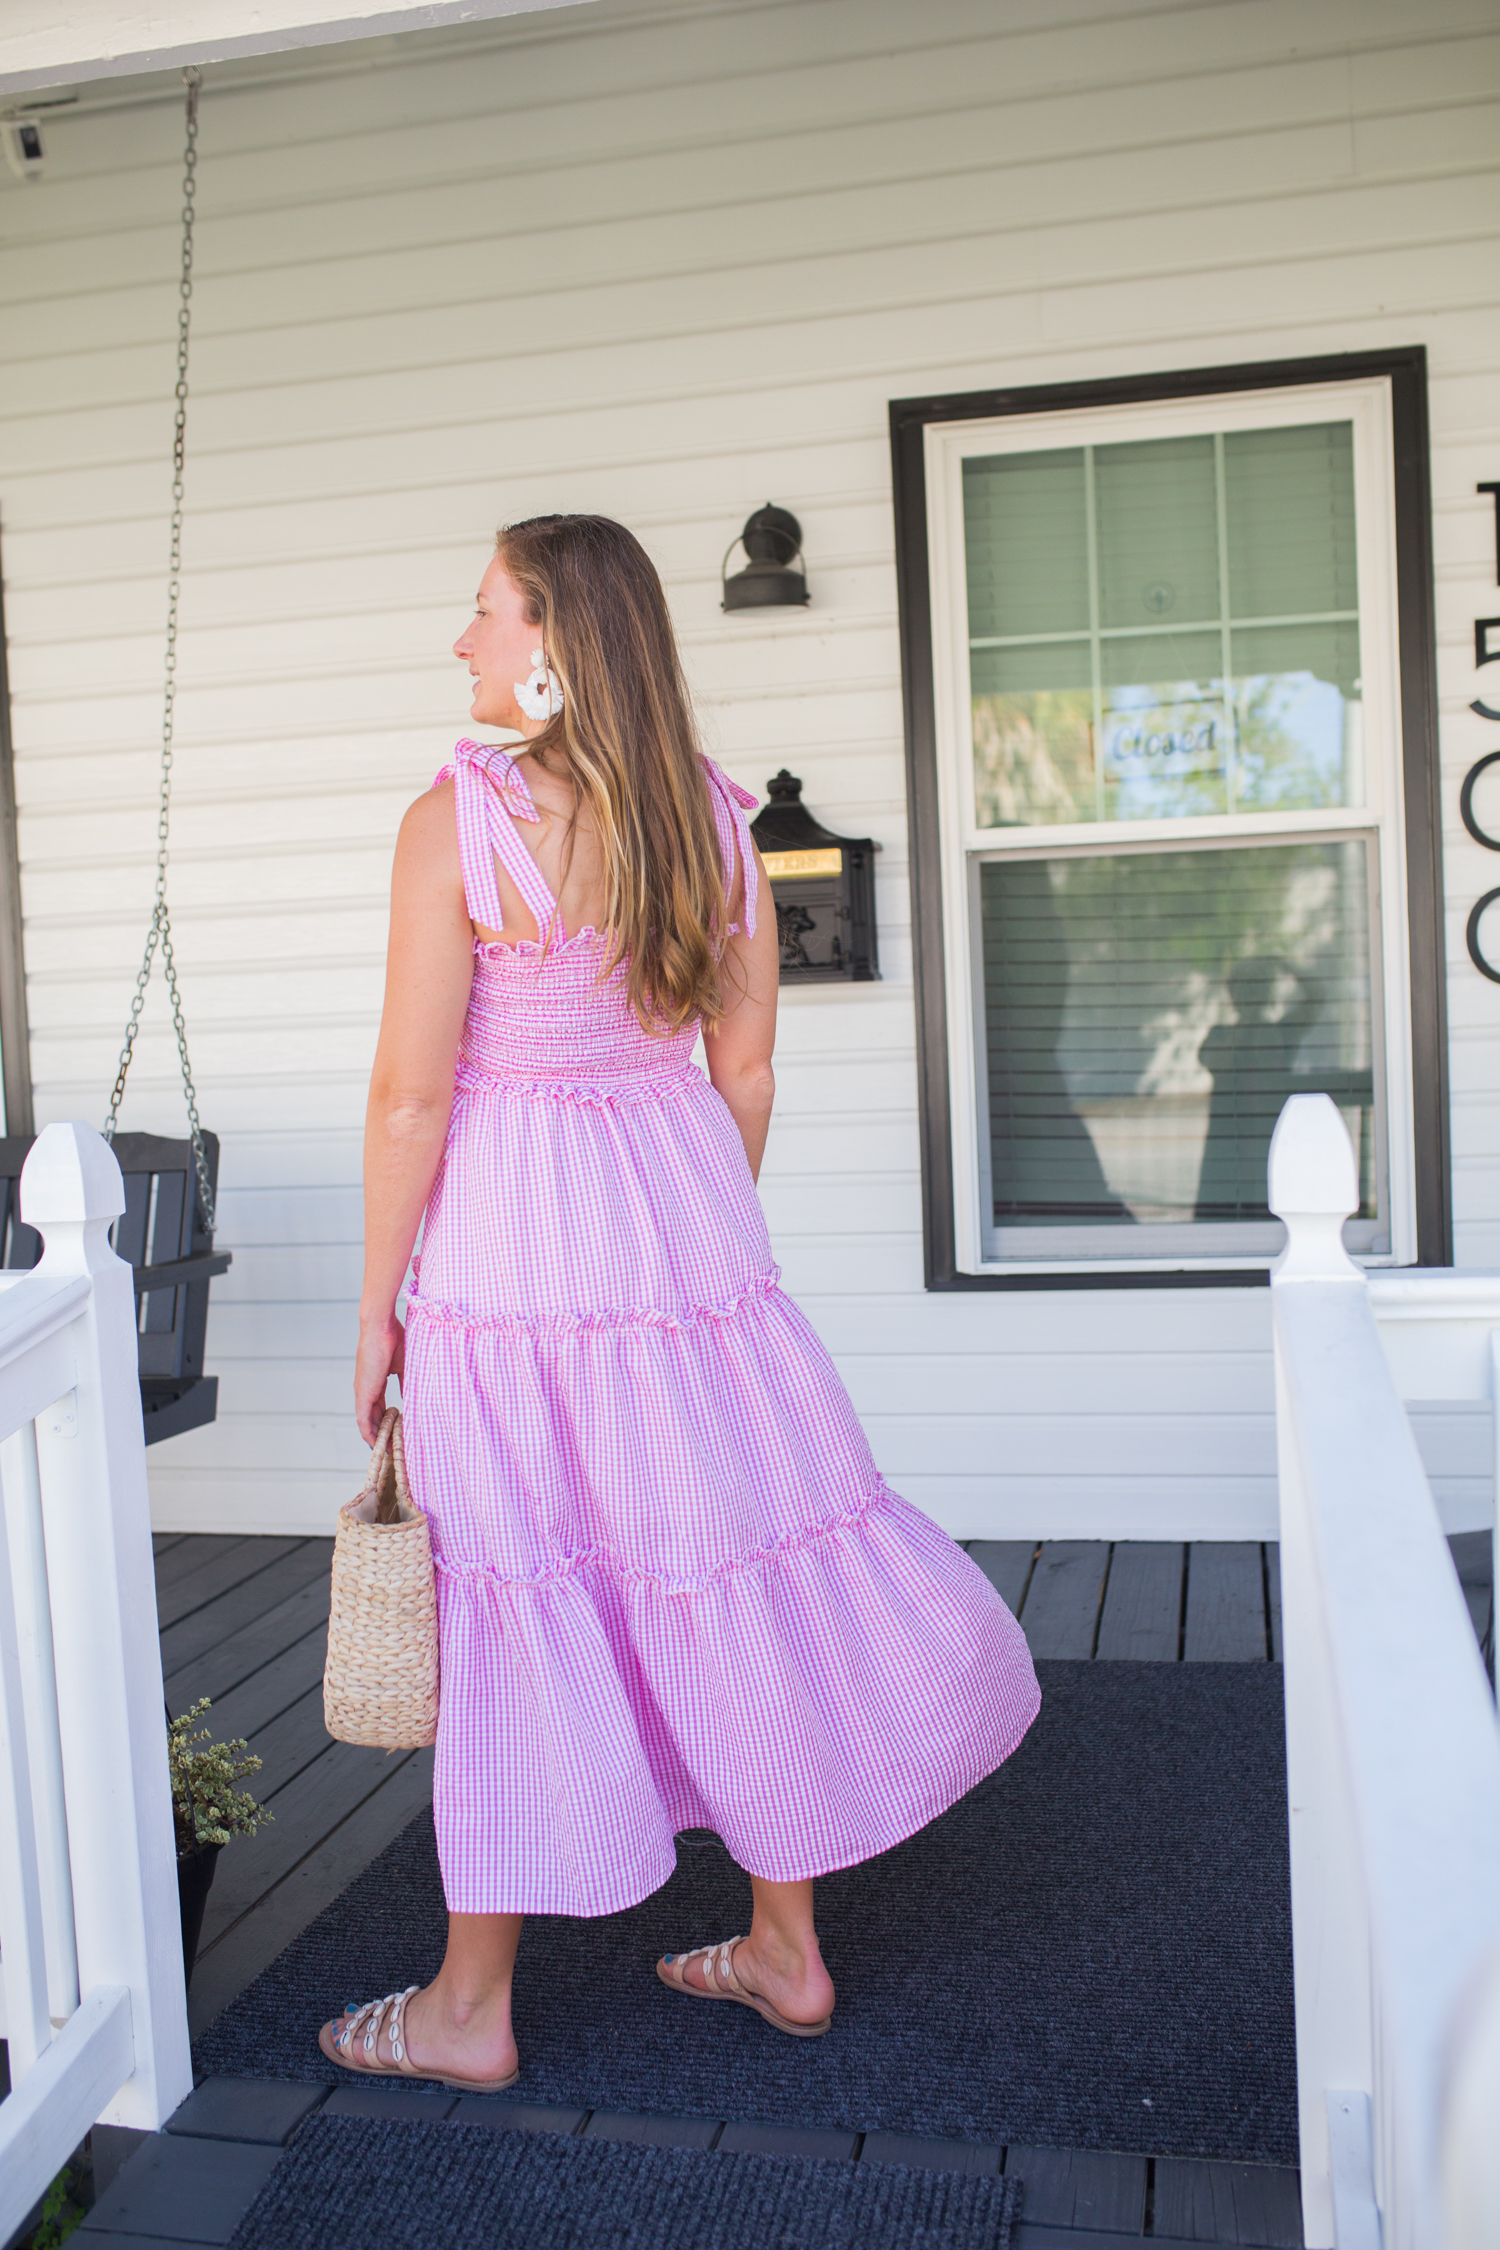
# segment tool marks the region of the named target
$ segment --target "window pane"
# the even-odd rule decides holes
[[[1186,624],[1218,620],[1220,611],[1214,439],[1207,436],[1097,447],[1094,458],[1100,589],[1100,622],[1103,627],[1139,627],[1172,615]]]
[[[1084,448],[966,460],[963,479],[970,635],[977,638],[995,635],[1016,636],[1090,629]]]
[[[1219,633],[1143,635],[1104,641],[1101,648],[1103,816],[1110,819],[1166,818],[1231,811],[1236,717],[1233,698],[1221,677],[1221,639]]]
[[[1232,635],[1237,717],[1237,801],[1242,810],[1273,810],[1358,804],[1364,797],[1358,632],[1356,624],[1303,624],[1235,629]]]
[[[1188,1224],[1266,1225],[1266,1161],[1272,1126],[1291,1092],[1328,1091],[1339,1104],[1360,1155],[1360,1219],[1377,1219],[1369,873],[1362,840],[1231,849],[1067,857],[984,863],[980,872],[991,1188],[996,1229],[1102,1226],[1120,1231],[1111,1254],[1152,1253],[1142,1229]]]
[[[975,821],[985,827],[1319,808],[1363,801],[1351,426],[1334,424],[969,459],[963,464]]]
[[[980,826],[1025,825],[1096,818],[1091,649],[1086,638],[974,651],[971,661],[976,818]]]
[[[1026,696],[1043,690],[1078,689],[1091,696],[1092,664],[1090,645],[1086,638],[1066,639],[976,650],[970,663],[977,701],[981,696]]]
[[[1346,422],[1294,428],[1226,433],[1223,441],[1231,614],[1240,618],[1355,610],[1358,602],[1351,424]]]
[[[1360,692],[1358,627],[1355,622],[1293,622],[1271,626],[1234,626],[1230,637],[1234,672],[1244,682],[1254,682],[1258,677],[1282,675],[1309,675],[1335,688],[1341,700],[1356,698]]]

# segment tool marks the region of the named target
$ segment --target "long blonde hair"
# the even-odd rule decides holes
[[[724,1011],[720,967],[727,930],[726,876],[699,744],[663,587],[645,550],[627,529],[604,516],[545,515],[503,527],[497,536],[496,555],[518,587],[564,690],[563,708],[527,746],[544,763],[557,757],[591,816],[604,856],[610,950],[602,975],[628,963],[628,1000],[644,1028],[659,1035],[679,1031],[698,1015],[713,1023]]]

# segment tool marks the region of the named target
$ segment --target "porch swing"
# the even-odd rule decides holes
[[[137,1308],[139,1375],[145,1439],[147,1445],[212,1422],[216,1418],[217,1378],[202,1373],[210,1280],[228,1269],[231,1257],[213,1248],[219,1143],[200,1125],[172,944],[166,887],[182,529],[198,101],[201,73],[185,69],[186,121],[170,551],[155,900],[104,1131],[121,1167],[127,1205],[111,1234],[116,1253],[133,1268]],[[183,1140],[115,1130],[158,944],[172,1010],[190,1134]],[[18,1183],[32,1135],[0,1136],[0,1267],[31,1268],[41,1255],[41,1238],[19,1216]]]

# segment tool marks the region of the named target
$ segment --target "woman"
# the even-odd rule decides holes
[[[639,1902],[672,1874],[676,1831],[714,1828],[751,1879],[749,1936],[663,1958],[657,1973],[681,1994],[738,2000],[798,2037],[826,2032],[835,1996],[813,1930],[813,1877],[883,1851],[933,1818],[1010,1754],[1037,1713],[1039,1694],[1021,1632],[980,1572],[942,1532],[884,1486],[827,1353],[778,1283],[755,1187],[771,1112],[778,955],[775,912],[738,789],[699,753],[663,590],[638,541],[607,518],[553,515],[505,529],[456,652],[472,674],[474,720],[526,738],[520,755],[467,742],[405,819],[396,851],[386,1000],[367,1113],[365,1275],[355,1386],[360,1433],[373,1442],[391,1373],[401,1376],[411,1490],[431,1522],[439,1594],[441,1695],[433,1805],[450,1925],[440,1976],[322,2027],[322,2051],[347,2067],[492,2091],[517,2077],[509,1989],[524,1913],[607,1914]],[[405,1338],[394,1307],[421,1223]],[[689,1059],[701,1029],[709,1078]]]

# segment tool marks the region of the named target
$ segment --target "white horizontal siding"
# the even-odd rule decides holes
[[[203,1114],[223,1137],[222,1231],[236,1265],[215,1287],[209,1354],[222,1379],[220,1420],[152,1459],[161,1523],[324,1529],[360,1465],[347,1407],[360,1253],[359,1123],[379,1004],[390,849],[401,807],[441,763],[466,713],[449,655],[497,520],[549,508],[602,508],[639,530],[666,578],[711,746],[749,787],[789,763],[822,818],[879,840],[880,987],[788,995],[764,1198],[784,1272],[838,1357],[885,1469],[959,1534],[1261,1535],[1275,1529],[1266,1297],[1250,1290],[925,1295],[887,404],[891,396],[1423,342],[1431,354],[1459,1255],[1500,1265],[1500,995],[1463,958],[1463,918],[1497,865],[1457,824],[1461,774],[1499,735],[1472,715],[1472,616],[1498,611],[1491,518],[1473,483],[1500,476],[1500,337],[1493,308],[1500,33],[1487,0],[1249,0],[1149,8],[1136,0],[827,0],[601,6],[211,71],[205,87],[172,899]],[[38,1116],[102,1114],[150,895],[180,134],[179,91],[168,80],[96,88],[48,125],[45,182],[0,181],[0,467]],[[771,495],[802,517],[815,606],[805,615],[723,618],[718,559],[749,508]],[[1487,1440],[1471,1418],[1428,1414],[1420,1434],[1451,1520],[1480,1506]],[[157,995],[132,1086],[128,1123],[178,1130],[173,1053]]]

